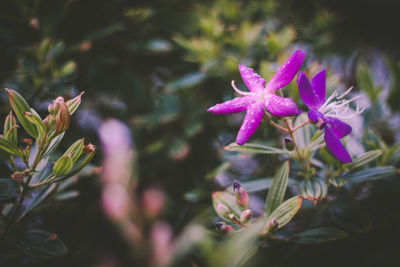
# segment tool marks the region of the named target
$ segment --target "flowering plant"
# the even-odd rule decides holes
[[[346,194],[354,185],[395,175],[399,172],[392,166],[369,166],[385,152],[379,149],[366,152],[356,157],[352,157],[340,140],[352,132],[352,127],[344,121],[360,115],[364,110],[359,108],[358,104],[353,108],[353,103],[357,100],[358,96],[345,100],[351,89],[342,94],[335,92],[325,100],[326,81],[325,70],[319,72],[309,81],[303,71],[298,74],[297,81],[299,96],[308,110],[307,114],[301,114],[294,100],[280,96],[276,90],[285,86],[294,78],[301,66],[306,54],[300,50],[296,50],[278,70],[268,84],[250,68],[239,64],[239,71],[245,84],[251,92],[240,91],[232,81],[233,90],[244,96],[211,107],[207,111],[217,114],[229,114],[247,110],[235,143],[226,146],[224,150],[256,154],[275,154],[280,156],[282,164],[272,178],[244,182],[241,186],[238,181],[233,181],[233,190],[218,191],[213,193],[212,197],[214,209],[223,221],[217,222],[217,228],[224,233],[241,235],[254,241],[261,237],[265,240],[274,239],[302,243],[323,242],[348,237],[347,232],[341,229],[322,225],[311,229],[300,229],[286,231],[283,227],[291,221],[300,210],[313,208],[302,200],[310,200],[316,207],[320,202],[334,214],[343,207],[342,203],[346,198]],[[278,148],[247,142],[260,123],[262,114],[266,114],[268,123],[283,133],[284,147]],[[268,189],[264,211],[253,212],[253,208],[257,210],[257,204],[252,205],[250,193]],[[292,197],[284,200],[290,184]]]
[[[25,225],[24,219],[27,214],[43,206],[47,201],[67,199],[77,195],[76,191],[69,190],[70,186],[76,183],[76,176],[83,168],[89,164],[95,154],[95,146],[90,143],[86,145],[83,138],[76,141],[60,156],[54,152],[62,140],[69,126],[71,115],[76,111],[80,104],[82,94],[65,102],[63,97],[57,97],[48,107],[49,114],[43,119],[34,109],[30,107],[23,97],[14,90],[6,89],[12,110],[5,119],[3,135],[0,135],[0,157],[5,161],[11,172],[10,178],[0,178],[0,245],[10,249],[18,249],[24,253],[37,258],[53,258],[65,255],[68,251],[62,241],[58,238],[57,234],[37,229],[28,229]],[[20,124],[30,137],[19,140]]]

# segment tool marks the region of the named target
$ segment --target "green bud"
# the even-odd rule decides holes
[[[284,139],[284,143],[285,147],[288,151],[292,151],[296,148],[295,147],[294,143],[292,139],[288,137],[285,137]]]
[[[56,161],[53,167],[53,171],[55,176],[57,177],[59,176],[66,175],[72,169],[74,164],[72,159],[71,156],[67,156],[63,155]]]
[[[70,156],[73,161],[73,163],[77,162],[77,161],[83,152],[84,144],[84,138],[78,140],[70,146],[64,154],[64,156]]]

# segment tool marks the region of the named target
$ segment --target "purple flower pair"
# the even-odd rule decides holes
[[[264,108],[273,115],[284,117],[285,116],[293,116],[302,113],[297,107],[293,100],[289,98],[285,98],[275,95],[274,91],[283,87],[292,81],[302,64],[306,53],[300,50],[296,50],[285,62],[278,70],[271,80],[266,84],[264,79],[251,69],[243,65],[239,64],[239,71],[244,83],[251,92],[242,92],[236,88],[234,82],[232,82],[233,88],[243,97],[238,97],[220,104],[217,104],[206,111],[216,114],[227,114],[241,112],[246,110],[246,114],[236,139],[237,144],[242,145],[247,141],[257,128],[262,118]]]
[[[240,112],[246,110],[246,114],[236,139],[237,144],[242,145],[250,138],[257,128],[262,118],[264,108],[273,115],[281,117],[299,115],[301,111],[292,99],[282,97],[275,95],[274,91],[287,85],[296,75],[304,60],[306,54],[301,50],[296,50],[291,55],[278,70],[271,80],[266,84],[264,79],[251,69],[243,65],[239,64],[239,71],[244,83],[251,92],[245,92],[238,90],[232,80],[232,85],[233,89],[242,96],[213,106],[206,111],[216,114],[228,114]],[[318,124],[320,128],[324,130],[324,137],[327,149],[342,163],[352,162],[351,158],[340,140],[351,132],[351,127],[337,118],[341,116],[344,108],[348,108],[348,104],[354,100],[343,100],[330,103],[333,98],[338,96],[336,92],[325,102],[325,69],[314,76],[310,83],[304,73],[299,73],[298,78],[299,94],[304,103],[309,109],[308,116],[311,121]],[[337,98],[344,97],[348,92]]]

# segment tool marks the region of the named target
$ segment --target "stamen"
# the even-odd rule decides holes
[[[250,92],[245,92],[240,90],[236,87],[235,82],[236,81],[232,80],[231,85],[236,92],[241,95],[249,95],[253,93]]]
[[[354,87],[350,87],[347,91],[339,95],[336,90],[321,107],[319,110],[322,113],[326,116],[341,119],[350,119],[362,113],[366,108],[360,109],[359,105],[356,100],[361,97],[360,95],[359,95],[347,100],[343,98],[350,93],[353,88]],[[350,103],[355,102],[356,101],[356,109],[352,114],[347,115],[350,109]],[[338,101],[332,101],[335,97]]]
[[[350,93],[353,88],[353,86],[351,87],[341,95],[337,97],[337,99],[341,99],[345,96]]]

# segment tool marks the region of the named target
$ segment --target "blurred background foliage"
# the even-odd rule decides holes
[[[328,71],[328,90],[352,87],[365,96],[362,103],[370,107],[364,114],[364,125],[356,128],[365,148],[390,150],[399,142],[399,111],[400,61],[397,11],[400,5],[387,0],[352,1],[256,1],[222,0],[213,1],[179,0],[163,1],[157,0],[137,1],[117,0],[104,1],[86,0],[12,0],[0,2],[0,83],[5,87],[18,90],[38,111],[45,111],[51,100],[60,94],[68,99],[85,90],[82,105],[76,116],[63,150],[75,139],[84,136],[93,143],[98,143],[97,131],[101,121],[112,117],[123,121],[131,128],[137,159],[138,192],[152,185],[161,188],[167,195],[163,216],[172,226],[175,235],[185,234],[184,227],[196,219],[207,228],[200,231],[214,231],[213,212],[211,208],[211,192],[225,187],[234,179],[245,180],[263,177],[271,177],[280,159],[273,156],[253,156],[222,151],[222,146],[233,141],[240,124],[242,114],[218,117],[205,113],[208,107],[233,97],[230,81],[235,80],[240,88],[245,90],[237,70],[238,62],[250,66],[267,80],[295,47],[307,51],[305,72],[310,76],[325,67]],[[276,241],[263,248],[248,265],[317,265],[329,258],[329,265],[349,263],[371,265],[399,260],[391,244],[400,236],[398,205],[400,198],[400,184],[398,179],[388,179],[366,187],[356,197],[372,224],[354,227],[368,230],[352,233],[350,238],[323,245],[297,246]],[[101,181],[95,177],[81,180],[76,186],[82,194],[73,201],[60,204],[33,217],[35,224],[45,224],[62,236],[70,251],[69,255],[57,262],[57,266],[96,266],[109,260],[119,266],[125,266],[134,262],[123,238],[103,216],[99,202]],[[178,260],[182,266],[211,263],[228,264],[215,253],[234,256],[234,251],[210,250],[216,236],[212,233],[198,244],[199,248]],[[271,145],[280,146],[281,140],[273,128],[265,127],[257,131],[254,139]],[[297,87],[294,81],[283,91],[298,100]],[[5,92],[1,91],[1,113],[4,118],[8,111]],[[398,150],[394,149],[386,158],[399,167]],[[38,261],[23,258],[18,264],[55,264],[51,261]],[[94,163],[101,165],[101,150]],[[9,175],[5,165],[1,165],[2,174]]]

